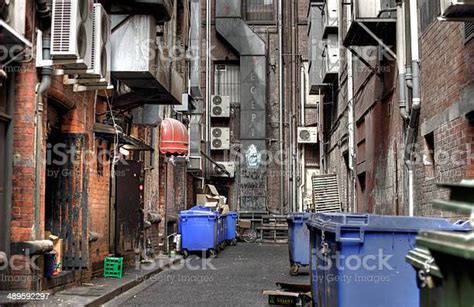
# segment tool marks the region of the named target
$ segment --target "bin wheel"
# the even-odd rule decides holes
[[[217,251],[213,249],[212,249],[208,251],[208,257],[211,258],[215,258],[217,255]]]
[[[257,234],[255,230],[251,229],[246,229],[243,234],[242,237],[243,241],[247,243],[253,243],[255,242],[257,238]]]
[[[187,250],[183,250],[183,256],[184,258],[188,258],[189,256],[189,251]]]
[[[237,244],[237,239],[233,239],[230,244],[232,246],[236,246]]]
[[[298,276],[300,267],[297,264],[293,264],[290,269],[290,275],[293,276]]]

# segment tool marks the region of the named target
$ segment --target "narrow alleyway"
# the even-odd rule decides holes
[[[288,245],[248,244],[242,244],[235,247],[228,247],[209,263],[215,267],[215,271],[207,265],[206,270],[186,268],[179,270],[168,270],[151,278],[140,286],[108,303],[106,306],[267,306],[267,298],[261,294],[262,290],[276,289],[275,282],[281,282],[309,284],[308,270],[302,270],[302,274],[296,278],[289,275],[288,252]],[[193,258],[191,265],[199,266],[203,261],[198,258]]]

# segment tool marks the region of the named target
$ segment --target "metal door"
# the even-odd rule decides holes
[[[125,257],[127,261],[134,258],[134,250],[139,248],[141,240],[143,227],[143,175],[142,177],[143,163],[136,161],[120,161],[117,166],[116,171],[116,197],[115,212],[116,216],[115,223],[115,250],[116,254]]]

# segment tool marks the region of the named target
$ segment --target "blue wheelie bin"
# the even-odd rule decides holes
[[[419,293],[416,282],[413,277],[413,269],[405,260],[405,256],[415,245],[417,233],[421,230],[467,231],[467,225],[453,224],[446,219],[414,217],[384,216],[361,214],[342,214],[317,214],[307,221],[307,225],[310,231],[311,265],[311,276],[312,294],[314,306],[324,307],[329,306],[357,307],[376,306],[392,307],[407,306],[419,306],[420,302]]]
[[[304,223],[311,217],[311,213],[293,213],[288,216],[287,220],[288,222],[288,239],[289,237],[288,245],[289,249],[290,271],[291,276],[297,276],[301,267],[309,266],[310,255],[309,240],[310,235],[309,230]]]
[[[217,212],[201,210],[180,211],[179,218],[179,227],[181,235],[181,241],[183,253],[187,256],[191,252],[208,252],[212,255],[216,255],[215,254],[219,244],[218,239],[218,224],[219,216]]]
[[[224,217],[222,215],[218,215],[218,222],[217,220],[218,226],[218,250],[221,250],[225,248],[225,237],[226,233],[225,226],[226,226]]]
[[[227,244],[233,245],[235,246],[237,242],[236,234],[237,228],[238,214],[235,212],[229,212],[223,215],[225,223],[225,240]]]

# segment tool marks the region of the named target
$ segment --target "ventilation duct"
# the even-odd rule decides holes
[[[266,210],[266,170],[262,160],[262,154],[266,149],[266,44],[243,20],[241,14],[241,0],[218,0],[216,4],[216,32],[240,55],[241,107],[241,138],[242,152],[245,156],[244,163],[240,166],[241,201],[240,210]]]

